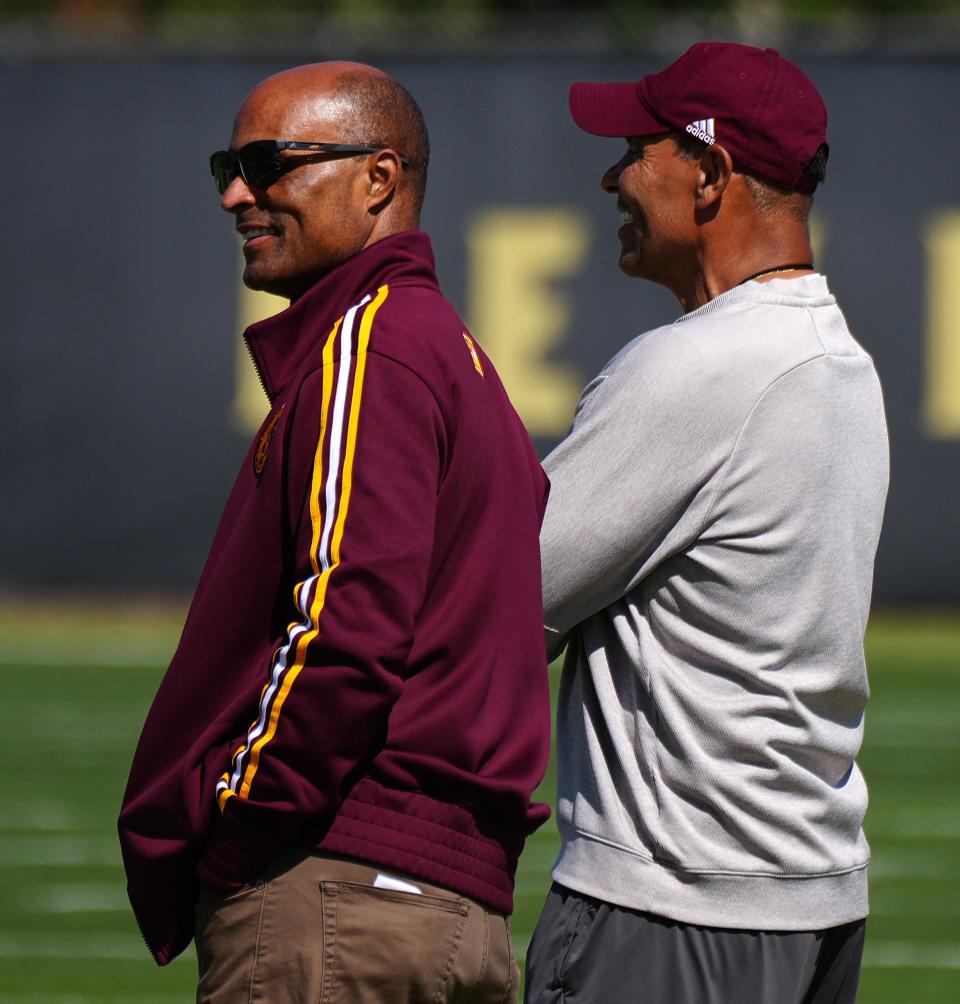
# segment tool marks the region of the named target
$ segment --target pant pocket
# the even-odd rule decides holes
[[[528,1004],[550,1004],[564,1000],[569,987],[570,967],[582,950],[586,904],[584,899],[554,883],[549,893],[527,953],[525,998]]]
[[[477,903],[471,903],[458,957],[448,984],[445,1000],[455,1001],[459,1004],[515,1004],[520,980],[519,967],[513,951],[508,919],[501,914],[490,911]]]
[[[260,941],[260,929],[266,895],[266,883],[259,881],[235,893],[224,896],[207,892],[202,894],[196,908],[195,940],[198,963],[197,1004],[242,1004],[250,999]]]
[[[322,1004],[379,1004],[393,1000],[422,1004],[436,1004],[442,1000],[458,955],[470,906],[466,899],[391,891],[347,882],[321,881],[324,956]]]

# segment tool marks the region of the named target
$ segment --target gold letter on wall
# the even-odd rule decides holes
[[[926,339],[925,386],[923,401],[923,423],[928,434],[935,439],[960,439],[960,210],[946,210],[936,216],[925,229],[924,237],[927,253]]]
[[[565,341],[572,315],[567,296],[552,284],[576,272],[588,250],[590,235],[584,212],[565,208],[496,208],[481,211],[471,219],[466,236],[469,251],[468,312],[471,328],[496,365],[507,392],[530,433],[535,436],[557,436],[567,431],[582,387],[582,379],[573,367],[549,360],[549,354]]]

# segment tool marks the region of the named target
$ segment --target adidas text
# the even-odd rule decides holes
[[[715,143],[714,128],[714,119],[709,119],[705,120],[700,120],[689,124],[685,127],[685,131],[706,143],[711,144]]]

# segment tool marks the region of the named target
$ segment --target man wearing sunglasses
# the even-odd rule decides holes
[[[160,964],[168,963],[197,935],[200,1001],[511,1001],[519,979],[508,930],[515,866],[525,838],[549,813],[529,800],[548,759],[549,709],[542,639],[538,535],[548,485],[525,432],[486,356],[438,290],[429,238],[417,229],[427,170],[428,137],[417,104],[399,84],[371,67],[328,62],[269,77],[248,96],[237,115],[230,147],[210,157],[214,184],[243,244],[245,284],[290,298],[290,308],[244,334],[272,407],[237,478],[187,619],[182,640],[148,717],[133,765],[119,824],[130,895],[146,943]]]

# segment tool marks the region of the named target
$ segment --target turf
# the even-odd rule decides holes
[[[171,1004],[192,999],[196,963],[190,951],[164,971],[150,963],[126,904],[114,822],[136,736],[160,676],[160,668],[174,647],[182,611],[178,608],[75,609],[8,605],[0,609],[0,676],[3,686],[0,726],[7,736],[0,829],[0,1004]],[[872,797],[867,826],[874,854],[871,885],[872,908],[860,998],[861,1004],[952,1004],[960,999],[960,838],[960,616],[884,614],[874,617],[868,637],[872,693],[862,760]],[[557,843],[552,822],[532,837],[522,859],[513,927],[518,953],[524,952],[547,887]],[[548,775],[541,793],[549,798],[553,780]]]

